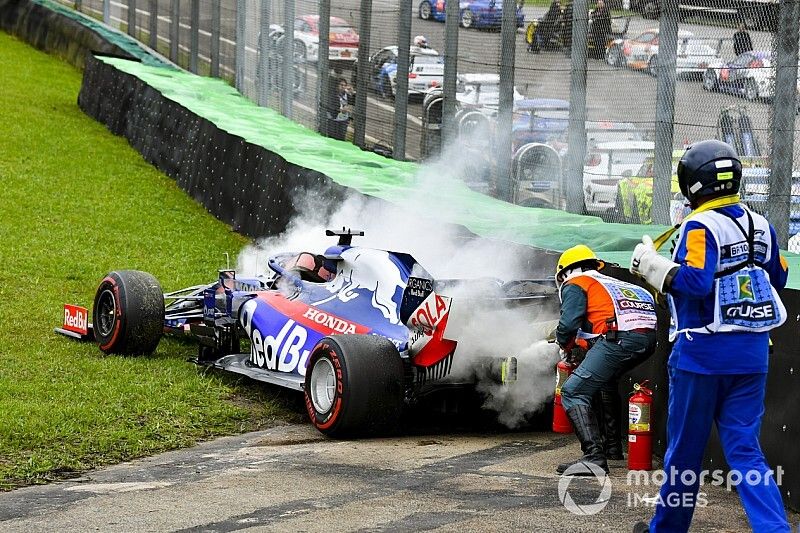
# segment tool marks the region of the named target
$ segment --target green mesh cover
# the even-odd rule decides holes
[[[352,144],[323,137],[317,133],[282,116],[269,108],[260,107],[245,98],[224,81],[203,77],[177,70],[160,68],[121,59],[104,57],[100,60],[144,81],[165,96],[216,125],[220,129],[280,155],[289,162],[323,173],[339,184],[408,208],[410,212],[462,225],[478,235],[506,240],[550,250],[560,251],[580,243],[588,245],[606,260],[625,265],[629,264],[631,252],[644,233],[656,236],[668,228],[663,226],[616,224],[606,223],[596,217],[581,216],[550,209],[520,207],[473,191],[460,181],[440,176],[446,172],[437,172],[437,177],[430,179],[422,166],[415,163],[394,161],[360,149]],[[790,284],[800,288],[800,261],[798,255],[786,254],[792,266]]]

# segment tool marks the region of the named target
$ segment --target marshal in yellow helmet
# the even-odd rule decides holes
[[[561,281],[559,278],[564,271],[580,263],[587,261],[595,261],[598,263],[597,270],[601,269],[604,265],[603,261],[599,260],[595,253],[586,245],[580,244],[565,250],[561,255],[558,261],[555,275],[557,283],[560,285]]]

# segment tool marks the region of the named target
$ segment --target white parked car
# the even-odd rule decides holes
[[[456,97],[459,103],[460,108],[468,110],[477,110],[489,116],[496,116],[499,105],[499,74],[459,74],[457,78]],[[514,86],[514,103],[524,99],[524,97]]]
[[[467,111],[478,111],[491,118],[496,116],[499,105],[499,74],[475,73],[473,74],[459,74],[457,78],[456,97],[459,109]],[[424,92],[423,109],[429,101],[441,97],[442,87],[434,87]],[[513,95],[515,105],[526,98],[514,86]]]
[[[679,39],[678,44],[676,63],[676,68],[677,74],[690,74],[702,76],[706,69],[710,66],[719,63],[721,59],[720,51],[722,47],[723,39],[690,37]]]
[[[329,46],[329,60],[338,61],[355,62],[357,59],[359,43],[359,36],[356,30],[345,20],[337,17],[330,17]],[[305,15],[295,19],[294,25],[295,57],[302,60],[316,62],[319,56],[319,15]],[[276,25],[270,25],[270,37],[277,41],[284,33],[283,27]]]
[[[410,50],[408,90],[410,95],[419,95],[431,88],[441,87],[443,78],[444,59],[435,49],[412,46]],[[397,66],[398,46],[390,46],[382,49],[370,58],[370,68],[371,82],[374,90],[385,97],[391,98],[396,94],[397,78]]]
[[[628,68],[646,71],[653,76],[657,76],[659,41],[659,31],[656,27],[645,31],[635,38],[614,40],[606,51],[606,62],[611,66]],[[677,74],[703,73],[708,66],[721,61],[720,50],[723,39],[708,39],[696,37],[691,31],[679,30],[678,35],[676,69]]]
[[[587,155],[583,171],[583,187],[585,208],[587,213],[600,216],[612,214],[616,206],[616,200],[619,182],[623,179],[631,176],[638,172],[648,157],[652,157],[654,152],[654,143],[649,141],[618,141],[597,143],[590,150]]]
[[[742,96],[748,100],[771,99],[774,94],[774,82],[775,70],[772,64],[772,55],[770,51],[761,50],[745,52],[727,63],[720,62],[707,68],[703,77],[703,88],[710,91],[720,91]],[[800,94],[800,79],[797,83],[798,94]],[[800,100],[798,100],[798,107],[800,110]]]

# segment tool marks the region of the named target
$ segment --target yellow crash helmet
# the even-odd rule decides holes
[[[604,263],[598,259],[594,252],[588,247],[588,246],[580,244],[570,248],[563,252],[558,261],[555,275],[557,283],[560,284],[559,276],[566,270],[579,263],[590,260],[594,260],[598,262],[598,269],[603,267]]]

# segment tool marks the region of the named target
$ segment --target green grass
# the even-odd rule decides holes
[[[276,420],[299,417],[298,410],[285,409],[295,396],[215,373],[205,373],[185,360],[196,352],[193,344],[165,339],[152,357],[103,356],[94,343],[78,343],[53,334],[53,327],[61,324],[63,302],[90,305],[96,285],[108,270],[139,269],[154,273],[166,291],[212,280],[224,262],[223,251],[234,256],[247,242],[196,204],[169,178],[155,170],[121,138],[111,135],[103,126],[83,114],[76,103],[82,75],[77,70],[0,32],[0,72],[4,73],[0,105],[0,221],[0,489],[64,478],[86,469],[191,444],[216,435],[229,434],[274,424]]]

